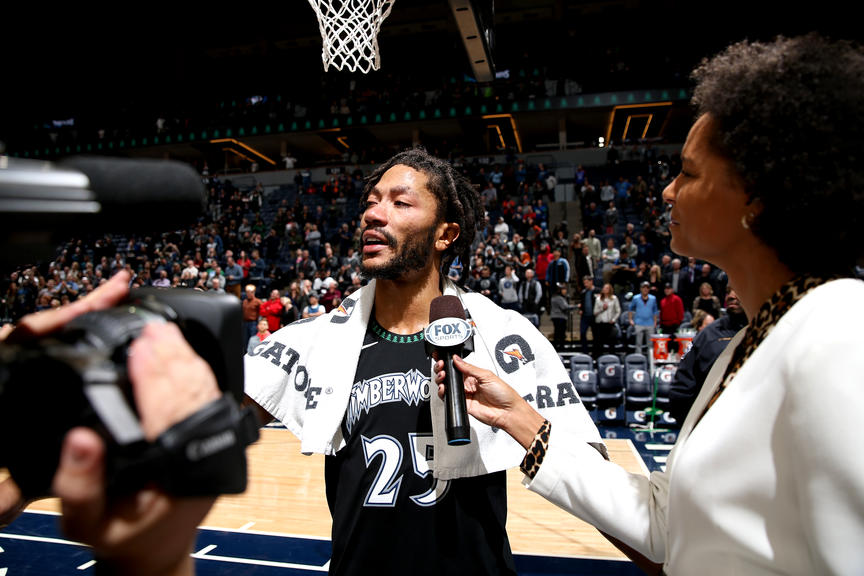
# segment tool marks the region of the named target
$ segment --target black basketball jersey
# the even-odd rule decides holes
[[[326,457],[325,472],[328,504],[333,518],[331,574],[383,575],[424,574],[449,575],[516,574],[506,532],[506,472],[450,481],[437,481],[428,466],[434,456],[429,399],[436,392],[430,380],[430,360],[425,351],[422,333],[406,336],[391,334],[370,319],[342,429],[347,445],[335,455]]]

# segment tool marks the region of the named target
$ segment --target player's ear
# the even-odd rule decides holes
[[[458,223],[452,222],[442,222],[436,229],[435,249],[441,252],[446,251],[456,240],[459,236],[461,229]]]

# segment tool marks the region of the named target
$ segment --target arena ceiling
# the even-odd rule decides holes
[[[0,140],[12,146],[16,138],[48,119],[98,114],[112,121],[123,122],[131,111],[198,106],[202,103],[291,90],[299,86],[315,91],[315,84],[329,79],[321,72],[321,41],[314,13],[306,1],[290,0],[282,2],[187,6],[157,2],[82,11],[80,5],[43,8],[15,7],[1,39],[4,56],[3,86],[0,90]],[[752,2],[699,3],[685,0],[494,0],[494,61],[498,69],[511,69],[530,58],[532,65],[584,71],[616,49],[637,57],[634,62],[649,80],[653,66],[673,64],[683,71],[732,40],[800,33],[812,29],[852,38],[860,36],[847,7],[832,1],[806,6],[762,1],[756,14]],[[470,75],[472,70],[447,0],[397,0],[379,35],[382,69],[373,73],[382,84],[425,75]],[[255,145],[276,156],[285,141],[292,151],[313,157],[333,154],[333,141],[316,131],[257,137]],[[604,134],[609,121],[609,110],[566,111],[566,125],[584,128],[584,134]],[[536,114],[521,129],[540,133],[526,138],[536,143],[555,139],[562,114]],[[457,138],[465,127],[452,120],[424,123],[423,130],[439,139]],[[394,124],[367,128],[365,135],[383,144],[404,139],[405,129]],[[183,157],[195,152],[187,145],[145,152]],[[688,121],[683,119],[667,128],[681,138]],[[626,88],[637,90],[668,88],[646,82]],[[344,81],[346,73],[327,73],[334,81]],[[593,90],[590,77],[584,79],[586,92]]]

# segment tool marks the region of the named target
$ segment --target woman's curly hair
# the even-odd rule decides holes
[[[405,165],[426,175],[429,191],[435,195],[438,200],[437,222],[452,222],[459,225],[460,231],[458,238],[443,252],[440,271],[442,278],[446,277],[452,262],[459,256],[461,262],[467,264],[470,260],[470,249],[478,229],[485,224],[485,213],[478,192],[468,179],[457,171],[449,162],[433,156],[420,146],[400,152],[375,169],[367,178],[361,200],[361,205],[365,206],[368,195],[381,179],[385,172],[396,165]],[[461,274],[459,283],[464,284],[468,274]]]
[[[759,200],[764,208],[750,228],[778,254],[779,259],[795,273],[826,274],[847,274],[864,255],[864,100],[864,52],[849,41],[832,41],[814,33],[794,38],[777,37],[773,42],[739,42],[698,66],[692,74],[697,83],[692,100],[699,115],[709,114],[716,128],[712,145],[735,165],[751,201]]]

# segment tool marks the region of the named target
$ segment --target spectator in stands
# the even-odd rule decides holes
[[[533,209],[536,216],[536,220],[543,228],[548,229],[548,206],[543,197],[533,200]]]
[[[625,253],[635,262],[637,261],[638,249],[637,245],[633,241],[632,236],[628,235],[625,235],[623,244],[619,248],[619,253]]]
[[[225,288],[226,292],[233,294],[239,298],[241,297],[241,293],[243,278],[243,269],[239,266],[231,255],[226,256],[226,265],[224,269],[225,281],[226,283]]]
[[[340,258],[335,253],[331,244],[328,242],[324,244],[324,255],[322,258],[322,268],[329,269],[331,273],[335,273],[341,266]]]
[[[673,258],[671,272],[664,276],[664,284],[669,284],[673,292],[680,296],[681,296],[688,291],[688,287],[689,279],[686,271],[681,268],[681,260],[678,258]],[[682,298],[682,305],[683,303],[683,296]]]
[[[725,314],[715,321],[704,325],[708,315],[701,311],[703,318],[698,320],[700,326],[689,350],[683,356],[673,377],[669,394],[670,401],[669,412],[677,422],[682,423],[701,389],[706,377],[717,359],[738,331],[746,326],[747,318],[734,289],[729,289],[725,301]]]
[[[562,249],[556,247],[553,251],[546,273],[546,287],[553,296],[558,293],[557,286],[562,283],[569,284],[571,272],[569,262],[562,254]]]
[[[226,293],[225,289],[223,288],[221,283],[222,281],[220,277],[215,277],[211,280],[209,288],[207,286],[207,290],[214,293],[222,294]]]
[[[654,247],[648,242],[646,234],[643,232],[638,233],[638,241],[636,244],[637,253],[635,257],[637,264],[643,262],[650,264],[655,261]]]
[[[253,284],[247,284],[245,287],[245,296],[241,302],[245,336],[243,341],[247,341],[255,333],[259,317],[261,316],[260,311],[262,301],[256,297],[256,286]]]
[[[310,257],[315,263],[319,259],[321,247],[322,235],[316,223],[307,223],[307,230],[304,238],[306,249],[304,252],[308,251]]]
[[[194,284],[197,280],[199,271],[197,267],[196,267],[192,258],[186,259],[186,267],[182,270],[181,275],[181,279],[190,286]],[[103,269],[103,275],[104,273],[104,267]]]
[[[339,249],[339,255],[343,257],[347,256],[349,249],[353,248],[353,235],[347,222],[341,224],[337,237],[337,241]]]
[[[594,274],[594,261],[590,254],[589,246],[583,243],[578,254],[575,259],[574,267],[575,273],[575,280],[577,285],[584,285],[584,279],[590,276],[593,280]]]
[[[246,351],[250,355],[258,345],[269,337],[271,333],[267,319],[263,318],[256,322],[257,330],[247,341]]]
[[[503,275],[499,278],[498,292],[500,301],[499,305],[503,308],[517,311],[521,311],[519,296],[518,292],[520,280],[516,275],[512,265],[505,265]]]
[[[610,236],[606,241],[606,247],[601,254],[600,260],[602,268],[603,282],[607,283],[611,282],[613,269],[620,257],[620,252],[615,246],[614,238]]]
[[[601,257],[603,249],[600,239],[596,237],[596,232],[594,228],[589,228],[587,234],[583,239],[583,244],[587,245],[589,249],[589,253],[593,261],[593,266],[595,270],[601,262]]]
[[[642,282],[639,296],[633,298],[629,306],[629,323],[634,328],[635,344],[635,352],[647,356],[651,336],[656,330],[659,314],[659,310],[655,296],[650,294],[651,284],[647,282]]]
[[[713,288],[709,282],[703,281],[699,287],[699,294],[694,300],[692,306],[692,311],[695,315],[696,311],[701,309],[715,318],[720,317],[721,307],[719,299],[714,294]]]
[[[623,207],[627,206],[628,201],[629,202],[633,185],[625,176],[621,175],[615,185],[616,191],[616,202]]]
[[[670,273],[672,269],[672,257],[669,253],[664,253],[661,257],[659,265],[661,269],[661,274],[666,275]]]
[[[276,228],[271,226],[268,231],[267,235],[264,239],[262,245],[264,257],[268,260],[271,261],[278,259],[282,240]]]
[[[307,249],[297,250],[301,255],[297,259],[295,268],[299,278],[312,280],[317,272],[318,268],[316,261],[312,258],[309,250]]]
[[[540,325],[540,316],[542,312],[543,292],[542,283],[537,280],[534,269],[529,267],[525,269],[525,280],[519,284],[519,298],[522,314],[531,321],[538,329]]]
[[[582,352],[588,354],[587,334],[590,329],[594,340],[594,351],[596,356],[599,349],[599,340],[596,333],[595,327],[595,313],[594,308],[596,299],[593,276],[587,275],[582,277],[583,288],[580,293],[578,305],[580,313],[580,343]]]
[[[575,262],[582,252],[582,235],[578,232],[574,232],[567,246],[567,250],[561,253],[565,253],[569,261]]]
[[[612,267],[612,272],[609,280],[617,293],[622,293],[631,292],[634,286],[637,269],[635,262],[627,252],[620,252],[619,257],[614,263]]]
[[[302,319],[311,318],[323,315],[325,312],[324,306],[319,303],[319,299],[316,293],[313,292],[309,294],[309,302],[302,312]]]
[[[616,193],[614,188],[608,180],[604,180],[600,192],[600,203],[604,206],[608,207],[609,203],[614,201]]]
[[[568,296],[568,283],[559,283],[552,288],[556,291],[551,300],[550,315],[553,325],[553,344],[558,351],[563,350],[566,340],[566,329],[571,316],[572,310],[577,308],[577,305],[570,304]]]
[[[684,286],[679,288],[677,292],[681,297],[686,309],[691,310],[693,301],[698,292],[698,285],[695,284],[696,274],[696,260],[692,257],[688,257],[686,263],[682,261],[681,272],[684,277]]]
[[[604,215],[604,221],[605,231],[608,236],[614,234],[619,221],[619,213],[614,201],[610,201],[607,205]]]
[[[283,307],[280,322],[283,327],[299,319],[300,319],[300,312],[298,308],[294,306],[293,302],[289,296],[281,296],[280,301]]]
[[[332,278],[325,283],[325,290],[319,301],[324,306],[325,312],[329,312],[341,302],[342,296],[338,283]]]
[[[655,263],[649,268],[648,281],[651,287],[650,291],[653,296],[662,298],[663,292],[663,286],[665,285],[664,278],[661,267]]]
[[[274,332],[281,327],[281,318],[283,310],[283,306],[281,300],[281,295],[278,289],[272,289],[268,300],[263,302],[259,309],[259,314],[268,321],[269,331]]]
[[[481,199],[482,199],[484,208],[488,211],[493,212],[497,211],[498,207],[498,202],[497,204],[498,196],[496,186],[491,181],[487,181],[481,192]]]
[[[695,284],[699,287],[699,291],[701,296],[702,284],[705,283],[710,284],[713,294],[722,294],[718,290],[712,268],[711,263],[705,262],[696,270],[696,276],[694,280]]]
[[[692,330],[698,333],[715,321],[715,317],[705,311],[706,310],[699,309],[694,313],[690,323]]]
[[[664,296],[660,302],[659,321],[660,329],[661,333],[669,335],[675,334],[684,320],[684,308],[682,300],[674,291],[671,284],[667,283],[664,286]]]
[[[498,289],[498,282],[492,275],[491,268],[484,264],[480,269],[479,277],[469,280],[469,287],[476,292],[483,295],[497,303],[499,298]]]
[[[607,282],[602,287],[600,293],[596,295],[594,306],[594,323],[593,327],[596,355],[612,351],[618,339],[618,320],[622,312],[620,302],[614,292],[612,285]]]
[[[235,260],[238,265],[243,269],[243,274],[244,282],[249,280],[250,269],[252,265],[252,261],[247,254],[245,250],[241,250]],[[208,256],[208,259],[215,260],[215,255],[211,256]]]
[[[494,233],[498,236],[501,243],[505,243],[509,241],[509,236],[510,230],[509,226],[505,220],[503,216],[500,216],[494,228]]]
[[[546,273],[552,257],[551,247],[547,244],[540,245],[540,249],[535,256],[535,270],[536,278],[542,283],[546,284]]]
[[[581,197],[583,206],[588,206],[593,203],[596,204],[600,201],[600,197],[599,193],[591,182],[587,178],[579,190]]]
[[[549,198],[554,198],[555,189],[558,181],[555,172],[549,171],[543,181],[544,181],[546,193]],[[542,201],[542,198],[538,199]]]
[[[600,208],[600,204],[595,202],[590,202],[584,212],[583,217],[583,222],[586,228],[590,230],[605,230],[604,221],[604,210]]]
[[[262,284],[267,271],[267,265],[264,259],[261,258],[259,249],[253,249],[251,252],[248,280],[257,285]]]

